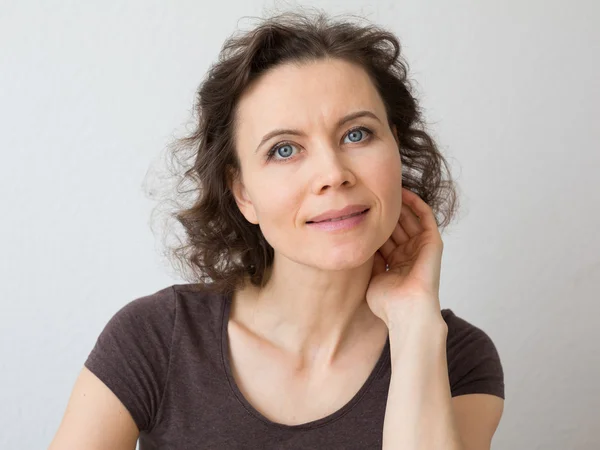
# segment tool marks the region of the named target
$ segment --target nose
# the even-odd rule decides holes
[[[356,183],[356,179],[346,160],[344,155],[337,149],[328,147],[316,152],[318,155],[312,162],[315,166],[316,175],[313,182],[313,186],[312,190],[314,194],[320,194],[332,188],[337,188],[342,186],[349,187]]]

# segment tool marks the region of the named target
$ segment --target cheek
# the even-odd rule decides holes
[[[266,238],[279,232],[286,233],[295,225],[296,216],[301,198],[301,194],[291,181],[281,180],[281,182],[265,184],[261,184],[255,192],[255,207],[261,228]]]
[[[369,161],[365,161],[363,165],[362,175],[365,177],[365,181],[368,185],[372,186],[372,190],[376,192],[384,200],[389,201],[400,197],[402,185],[402,167],[399,154],[394,154],[390,152],[384,157],[376,159],[374,158]]]
[[[284,189],[279,189],[267,192],[265,197],[268,201],[260,205],[258,213],[259,215],[259,227],[264,237],[271,247],[277,252],[287,256],[293,260],[298,251],[296,242],[299,240],[293,237],[298,228],[297,222],[300,218],[297,215],[300,208],[298,199],[291,191]]]
[[[381,225],[387,230],[393,231],[395,225],[399,218],[402,206],[402,166],[399,154],[394,155],[390,153],[389,156],[371,162],[363,173],[367,177],[365,181],[371,190],[381,203],[382,213],[382,217],[385,223]]]

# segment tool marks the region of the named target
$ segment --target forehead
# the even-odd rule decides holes
[[[241,132],[250,133],[255,141],[271,129],[281,127],[302,128],[322,124],[326,125],[337,121],[341,116],[359,109],[371,110],[383,120],[385,116],[385,108],[376,89],[366,71],[360,65],[337,59],[329,59],[302,63],[290,63],[275,67],[263,75],[252,84],[241,97],[236,112],[237,129]]]

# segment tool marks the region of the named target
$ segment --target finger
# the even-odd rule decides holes
[[[423,230],[417,217],[414,212],[411,211],[409,204],[403,203],[402,209],[400,217],[399,222],[404,231],[409,238],[414,236],[420,234]]]
[[[431,207],[415,193],[403,187],[402,196],[403,194],[403,203],[407,204],[422,228],[428,230],[437,229],[438,227]]]
[[[408,241],[410,238],[399,222],[396,224],[391,236],[392,239],[397,245],[401,245]]]
[[[380,247],[378,251],[379,251],[387,263],[387,260],[388,262],[390,256],[397,247],[397,246],[390,238]]]

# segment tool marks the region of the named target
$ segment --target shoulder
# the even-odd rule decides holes
[[[137,329],[142,329],[155,332],[161,329],[172,329],[176,321],[188,315],[200,316],[204,317],[217,314],[221,311],[225,296],[221,294],[216,294],[191,284],[174,284],[163,288],[153,293],[138,297],[130,301],[123,306],[114,314],[109,323],[116,325],[122,324],[133,325]]]
[[[442,315],[448,327],[447,340],[447,358],[449,375],[453,396],[475,393],[487,393],[504,398],[504,371],[498,350],[489,334],[479,327],[457,315],[450,309],[442,309]]]
[[[150,294],[141,296],[130,301],[118,310],[110,319],[98,337],[84,364],[93,373],[114,393],[130,412],[140,430],[149,430],[155,422],[162,400],[162,396],[168,379],[172,356],[173,338],[183,334],[188,334],[193,327],[203,327],[204,323],[219,316],[221,296],[196,289],[191,285],[171,285]]]
[[[176,297],[174,287],[170,286],[153,293],[141,296],[129,301],[114,313],[105,326],[98,338],[97,347],[115,347],[119,346],[130,347],[138,347],[150,342],[163,341],[165,336],[170,334],[173,328],[176,307],[175,302]]]
[[[175,284],[161,289],[153,293],[141,296],[131,300],[119,309],[111,319],[111,321],[138,320],[138,324],[149,323],[146,321],[159,318],[163,319],[174,316],[176,304],[176,295]],[[140,322],[139,319],[145,319]]]
[[[454,313],[453,309],[444,309],[441,311],[442,316],[448,327],[448,343],[453,345],[453,347],[463,345],[471,342],[475,339],[487,340],[491,344],[491,339],[487,333],[477,326]]]
[[[136,349],[151,353],[161,352],[166,353],[170,352],[171,342],[174,337],[197,332],[199,330],[213,330],[220,327],[227,295],[220,293],[214,293],[198,285],[192,284],[174,284],[163,288],[153,293],[138,297],[128,302],[113,314],[98,339],[98,345],[106,344],[112,346],[120,345],[128,348],[129,351]]]
[[[129,302],[116,311],[103,328],[86,360],[84,365],[111,390],[131,414],[139,430],[146,430],[151,427],[157,410],[156,406],[160,401],[160,391],[165,382],[169,363],[171,339],[175,314],[174,288],[170,286],[150,294],[139,297]]]

